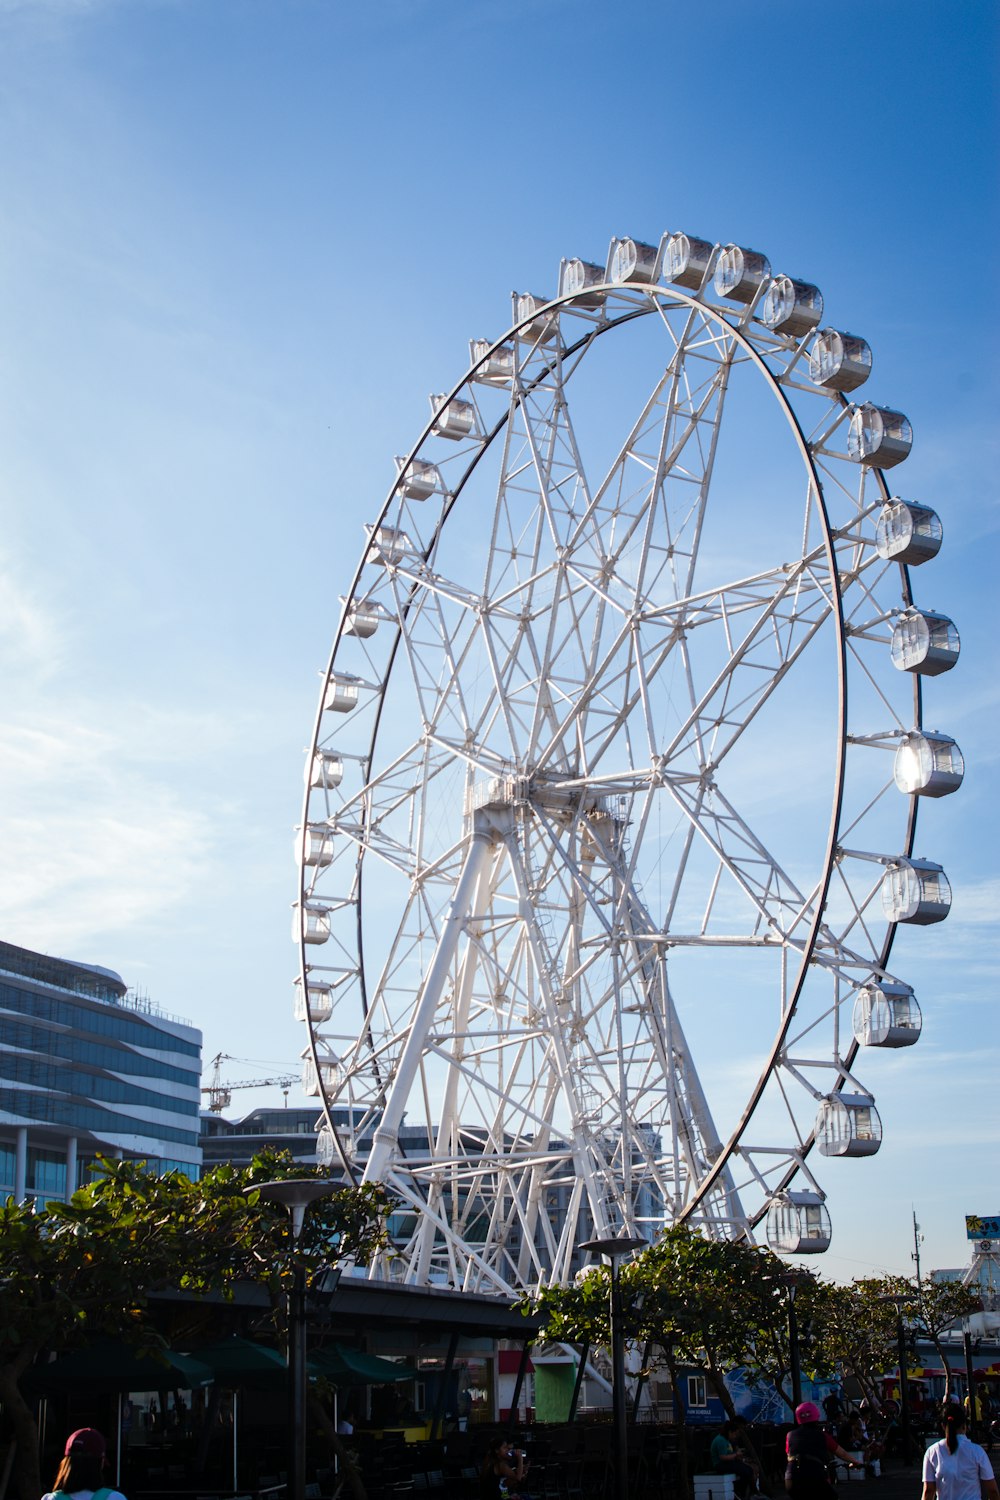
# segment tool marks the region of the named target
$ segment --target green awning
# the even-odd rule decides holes
[[[309,1371],[323,1376],[336,1386],[381,1384],[413,1379],[417,1373],[413,1368],[333,1342],[320,1349],[310,1349],[308,1356]]]
[[[27,1377],[26,1384],[40,1394],[52,1394],[68,1390],[88,1390],[103,1393],[203,1388],[213,1382],[212,1370],[198,1360],[166,1349],[146,1356],[125,1343],[104,1341],[87,1347],[77,1349],[47,1364],[34,1366]]]

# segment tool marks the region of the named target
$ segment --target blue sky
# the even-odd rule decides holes
[[[668,227],[752,246],[822,288],[831,322],[866,336],[876,355],[871,398],[902,407],[916,430],[904,493],[940,510],[946,547],[920,580],[920,601],[954,616],[964,640],[959,669],[928,686],[926,721],[957,737],[970,766],[961,793],[923,810],[917,851],[943,863],[956,890],[953,914],[941,928],[904,932],[895,955],[925,1008],[921,1045],[870,1070],[886,1134],[878,1157],[825,1165],[835,1244],[817,1268],[837,1277],[909,1266],[912,1208],[926,1231],[925,1266],[962,1264],[965,1212],[998,1212],[997,813],[995,300],[991,281],[997,230],[996,7],[884,0],[697,7],[637,0],[617,17],[590,0],[383,0],[0,0],[0,649],[3,669],[1,925],[4,939],[115,968],[164,1008],[203,1027],[206,1057],[227,1051],[233,1078],[293,1070],[305,1037],[292,1018],[292,829],[300,813],[303,756],[339,601],[394,470],[426,419],[427,397],[462,376],[469,336],[496,335],[507,325],[510,290],[552,291],[562,255],[601,260],[614,233],[654,240]],[[240,1105],[281,1100],[275,1090],[234,1096]]]

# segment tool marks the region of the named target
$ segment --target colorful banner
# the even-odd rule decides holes
[[[967,1236],[967,1240],[992,1239],[1000,1239],[1000,1215],[988,1216],[967,1215],[965,1219]]]

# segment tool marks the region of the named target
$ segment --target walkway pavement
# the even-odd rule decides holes
[[[838,1486],[839,1495],[845,1500],[895,1500],[920,1500],[922,1490],[921,1463],[916,1462],[905,1466],[894,1464],[888,1469],[883,1468],[881,1477]]]

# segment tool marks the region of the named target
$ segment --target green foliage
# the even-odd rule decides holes
[[[93,1182],[77,1191],[69,1204],[54,1202],[42,1208],[8,1201],[0,1209],[0,1397],[18,1433],[19,1490],[25,1494],[38,1493],[34,1421],[19,1388],[24,1373],[37,1358],[104,1335],[123,1337],[142,1347],[162,1346],[146,1312],[150,1292],[174,1287],[196,1295],[218,1290],[229,1296],[241,1280],[266,1285],[276,1307],[291,1276],[292,1244],[288,1213],[253,1192],[254,1185],[283,1177],[324,1176],[302,1168],[286,1153],[267,1151],[242,1170],[225,1163],[195,1182],[177,1171],[159,1177],[139,1163],[100,1160]],[[380,1185],[338,1189],[309,1208],[300,1249],[308,1280],[328,1265],[352,1258],[363,1264],[386,1240],[385,1220],[391,1204]]]
[[[769,1380],[791,1406],[788,1317],[789,1267],[769,1251],[744,1243],[709,1240],[682,1225],[666,1231],[651,1247],[621,1267],[621,1290],[625,1335],[637,1345],[650,1344],[663,1350],[672,1373],[678,1365],[702,1366],[729,1411],[730,1405],[722,1377],[725,1370],[743,1366],[751,1382]],[[847,1286],[828,1283],[807,1272],[795,1272],[795,1301],[801,1369],[811,1379],[853,1376],[867,1394],[874,1395],[879,1375],[897,1365],[898,1306],[902,1309],[907,1336],[933,1339],[948,1368],[939,1340],[942,1330],[977,1307],[976,1296],[957,1283],[916,1282],[900,1277],[862,1278]],[[546,1336],[562,1342],[609,1344],[609,1269],[594,1266],[571,1287],[545,1287],[529,1303],[546,1317]]]
[[[723,1380],[724,1370],[740,1365],[752,1376],[774,1372],[776,1363],[770,1356],[786,1315],[781,1278],[786,1268],[770,1251],[742,1242],[710,1240],[680,1224],[665,1231],[655,1243],[621,1268],[621,1290],[624,1324],[628,1339],[662,1349],[672,1369],[678,1364],[703,1366],[728,1410],[732,1407]],[[609,1270],[594,1266],[570,1288],[545,1287],[533,1301],[533,1307],[546,1316],[546,1335],[565,1342],[605,1344],[609,1341]]]
[[[287,1212],[246,1189],[276,1178],[309,1175],[286,1154],[267,1150],[244,1169],[221,1164],[196,1182],[177,1171],[159,1177],[137,1162],[100,1160],[94,1181],[76,1192],[69,1204],[55,1202],[40,1210],[8,1201],[0,1211],[0,1359],[15,1357],[25,1347],[63,1346],[93,1332],[127,1332],[141,1323],[148,1292],[170,1286],[196,1294],[212,1290],[230,1291],[239,1280],[263,1283],[276,1298],[291,1275],[291,1234]],[[314,1204],[306,1217],[301,1250],[309,1279],[318,1269],[350,1257],[364,1263],[385,1240],[384,1220],[389,1206],[383,1188],[372,1185],[361,1188],[340,1188]]]

